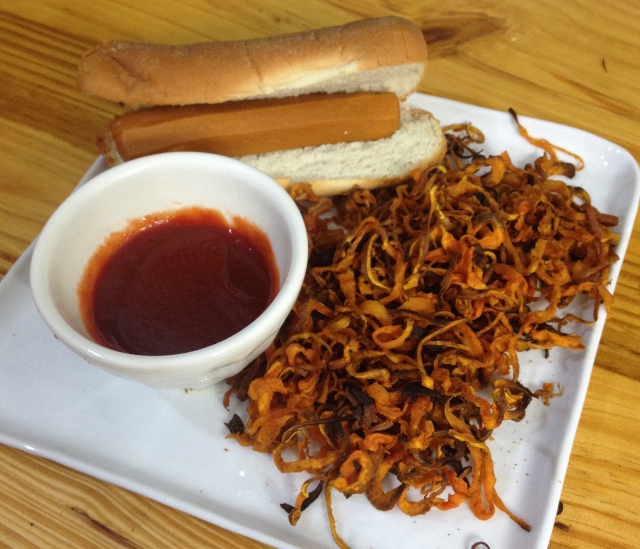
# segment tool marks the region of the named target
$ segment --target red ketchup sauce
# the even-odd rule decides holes
[[[235,217],[230,223],[217,211],[196,207],[190,207],[171,212],[162,212],[131,221],[125,230],[112,233],[89,261],[78,289],[82,319],[91,338],[98,343],[116,350],[139,355],[167,355],[197,350],[221,341],[243,329],[260,315],[274,298],[279,286],[279,274],[270,242],[262,230],[242,218]]]

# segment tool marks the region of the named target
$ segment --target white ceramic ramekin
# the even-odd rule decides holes
[[[290,311],[300,290],[306,269],[308,252],[307,235],[301,213],[285,190],[263,173],[234,159],[205,153],[173,152],[140,158],[109,169],[87,182],[62,203],[46,224],[36,242],[31,264],[30,282],[35,303],[42,317],[56,337],[81,357],[113,374],[162,388],[203,388],[238,372],[270,344]],[[280,276],[280,290],[270,305],[253,323],[234,335],[214,345],[187,353],[162,356],[139,356],[106,348],[90,340],[80,315],[77,288],[89,259],[110,233],[124,229],[129,221],[156,212],[197,205],[217,210],[230,217],[240,216],[252,222],[264,231],[271,242]]]

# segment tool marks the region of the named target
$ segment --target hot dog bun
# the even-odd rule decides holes
[[[370,189],[399,182],[408,178],[417,170],[424,170],[439,163],[446,151],[446,144],[439,122],[427,111],[404,105],[401,110],[401,127],[390,137],[374,140],[331,144],[238,157],[240,160],[268,174],[285,187],[298,182],[309,182],[318,196],[329,196],[344,193],[355,187]]]
[[[446,144],[439,122],[427,111],[402,104],[400,128],[390,137],[375,140],[328,144],[236,157],[240,160],[268,174],[285,188],[295,183],[304,182],[311,184],[313,191],[319,196],[328,196],[345,193],[356,187],[368,189],[396,183],[408,178],[417,170],[425,170],[439,163],[446,151]],[[120,164],[122,160],[110,132],[100,138],[100,147],[109,165]]]
[[[188,111],[188,105],[227,103],[237,101],[299,97],[304,100],[312,94],[367,93],[393,92],[400,100],[400,127],[391,135],[370,137],[363,141],[337,142],[311,146],[291,146],[286,150],[237,155],[239,159],[265,172],[285,186],[299,182],[310,182],[318,195],[329,195],[347,192],[356,186],[369,188],[397,182],[439,163],[446,151],[446,142],[438,121],[428,112],[407,106],[403,100],[417,88],[423,76],[426,64],[426,45],[420,29],[409,21],[395,17],[361,20],[339,27],[330,27],[314,31],[235,42],[204,43],[182,46],[169,46],[120,42],[109,42],[89,52],[82,60],[78,76],[78,87],[84,92],[133,106],[177,106]],[[98,141],[110,164],[122,161],[113,135],[109,131]],[[189,135],[189,124],[179,126],[158,125],[158,131],[165,131],[173,139],[177,133],[184,135],[185,148],[195,135]],[[361,117],[361,124],[368,124],[371,118]],[[179,142],[172,150],[184,150]],[[194,116],[193,124],[200,124]]]
[[[324,28],[319,30],[233,42],[211,42],[174,46],[118,41],[108,42],[85,54],[79,66],[77,84],[81,91],[127,105],[183,105],[199,103],[213,103],[250,98],[283,97],[319,92],[330,93],[364,91],[374,92],[391,91],[403,98],[416,89],[424,73],[426,61],[426,45],[420,29],[408,20],[396,17],[384,17],[358,21],[341,26]]]

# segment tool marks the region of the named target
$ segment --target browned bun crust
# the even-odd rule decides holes
[[[356,21],[345,25],[304,32],[233,42],[210,42],[175,46],[119,41],[108,42],[87,53],[79,65],[77,86],[83,92],[130,105],[180,105],[198,103],[212,103],[249,98],[276,97],[319,91],[340,91],[325,88],[324,81],[328,74],[331,78],[387,67],[416,64],[421,66],[417,81],[397,95],[403,96],[413,91],[422,75],[426,61],[426,45],[420,29],[410,21],[395,16]]]

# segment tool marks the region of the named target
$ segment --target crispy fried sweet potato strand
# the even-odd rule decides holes
[[[520,384],[518,352],[559,346],[577,350],[584,348],[579,336],[561,331],[569,321],[592,322],[572,314],[561,317],[561,312],[578,294],[592,297],[594,320],[601,304],[608,308],[612,298],[606,287],[618,236],[610,230],[618,220],[595,210],[586,192],[553,176],[573,177],[574,166],[558,160],[555,147],[545,141],[532,139],[518,123],[522,134],[545,151],[531,166],[515,167],[507,152],[489,158],[477,154],[472,146],[484,138],[473,126],[448,127],[449,154],[442,165],[396,187],[372,191],[356,190],[345,198],[316,198],[306,186],[293,187],[292,194],[303,212],[310,239],[309,267],[299,299],[273,345],[242,373],[229,380],[231,388],[224,399],[227,405],[232,394],[248,402],[246,427],[229,435],[259,451],[272,452],[279,471],[310,473],[294,505],[286,505],[293,525],[309,502],[308,486],[318,482],[323,484],[329,506],[332,488],[346,495],[364,494],[375,508],[385,511],[397,506],[407,515],[421,515],[433,508],[450,509],[466,502],[479,519],[489,519],[497,506],[527,531],[530,526],[507,510],[495,490],[496,479],[487,439],[505,420],[521,421],[532,398],[554,396],[550,385],[534,393]],[[333,511],[328,512],[336,544],[347,547],[337,532]],[[489,399],[479,396],[478,389],[488,389]],[[385,478],[395,477],[395,486],[388,488]]]

